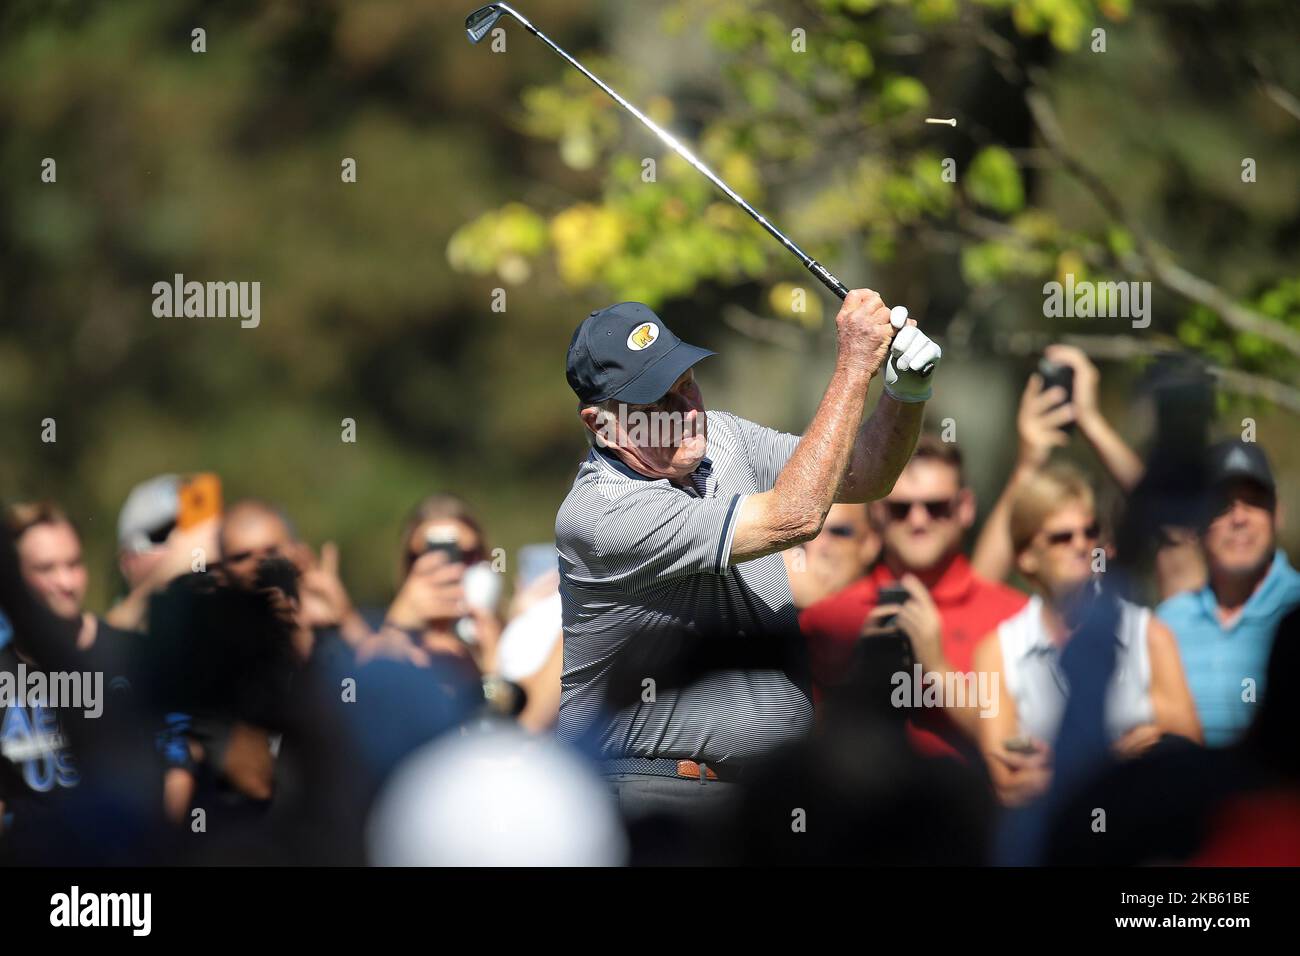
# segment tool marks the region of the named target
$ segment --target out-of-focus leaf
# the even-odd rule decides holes
[[[924,85],[917,79],[905,76],[894,76],[885,81],[880,94],[879,102],[882,113],[886,116],[896,116],[912,112],[920,113],[929,105],[929,95]]]
[[[573,286],[582,286],[596,281],[603,267],[621,252],[626,236],[626,228],[620,216],[606,207],[585,203],[573,206],[558,214],[551,222],[551,238],[555,245],[558,267],[564,281]]]
[[[966,174],[965,183],[968,195],[977,203],[1004,215],[1019,211],[1024,205],[1025,197],[1019,169],[1010,153],[1001,147],[985,147],[975,156]]]
[[[447,255],[450,265],[457,270],[483,275],[498,269],[503,261],[509,258],[518,259],[537,255],[545,248],[547,239],[546,225],[542,217],[528,207],[518,203],[511,203],[499,210],[486,213],[456,230],[448,242]],[[507,269],[511,274],[520,275],[520,269],[517,263]]]

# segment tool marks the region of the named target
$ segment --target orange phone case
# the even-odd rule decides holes
[[[222,508],[221,485],[220,478],[214,473],[202,473],[191,476],[183,482],[179,490],[179,506],[177,524],[179,528],[184,529],[195,526],[220,515]]]

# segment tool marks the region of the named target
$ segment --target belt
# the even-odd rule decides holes
[[[601,775],[638,774],[700,780],[702,784],[707,781],[732,782],[739,778],[739,769],[720,764],[710,764],[687,759],[630,757],[601,761],[600,770]]]

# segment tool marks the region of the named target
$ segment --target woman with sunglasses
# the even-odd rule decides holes
[[[1011,806],[1024,803],[1046,790],[1051,778],[1052,748],[1069,693],[1059,662],[1060,653],[1076,632],[1083,608],[1096,596],[1094,574],[1100,536],[1093,493],[1083,476],[1071,469],[1053,465],[1025,481],[1012,502],[1010,524],[1017,569],[1033,586],[1035,595],[1021,612],[1005,621],[976,648],[974,670],[997,675],[997,713],[978,722],[981,748],[1000,799]],[[1119,599],[1114,666],[1106,691],[1104,722],[1113,747],[1119,756],[1135,756],[1167,734],[1176,734],[1200,742],[1201,732],[1173,634],[1146,609]]]
[[[362,658],[382,654],[405,657],[417,663],[426,663],[428,654],[450,654],[473,662],[483,674],[493,672],[501,625],[496,613],[501,577],[488,563],[488,550],[481,526],[464,501],[452,495],[438,494],[422,500],[409,516],[402,533],[401,588],[387,611],[381,636],[363,651]]]

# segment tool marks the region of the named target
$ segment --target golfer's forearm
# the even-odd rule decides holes
[[[920,431],[925,406],[923,402],[909,403],[900,402],[885,394],[859,431],[851,456],[849,466],[835,499],[839,503],[857,503],[878,500],[891,492],[895,482],[910,458]]]
[[[842,482],[849,466],[861,422],[870,376],[859,369],[844,365],[838,367],[813,419],[777,480],[772,491],[779,509],[799,525],[797,532],[803,536],[789,544],[796,544],[816,536],[834,500],[835,492]]]
[[[782,550],[816,537],[834,500],[834,494],[846,472],[861,420],[870,373],[849,363],[840,363],[815,415],[771,491],[749,496],[742,507],[732,545],[732,561],[746,560]]]

